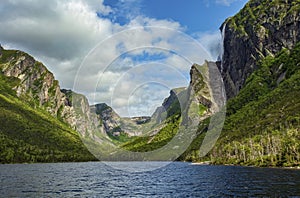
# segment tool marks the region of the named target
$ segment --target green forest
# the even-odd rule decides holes
[[[227,104],[227,113],[225,123],[220,138],[212,151],[204,158],[199,159],[199,144],[203,139],[206,133],[201,133],[194,141],[187,152],[180,158],[181,160],[196,161],[209,160],[213,163],[218,164],[233,164],[263,166],[300,166],[300,129],[300,56],[300,43],[292,50],[284,49],[274,57],[269,56],[259,62],[259,69],[252,74],[247,80],[246,84],[237,96],[229,100]]]
[[[1,73],[0,74],[0,157],[0,163],[16,163],[53,162],[85,161],[96,160],[89,152],[82,143],[78,133],[70,128],[68,125],[60,121],[41,108],[32,108],[32,103],[21,100],[13,89],[19,82],[19,79],[12,77],[8,77]],[[6,62],[5,59],[15,53],[15,51],[5,51],[0,59],[0,63]]]

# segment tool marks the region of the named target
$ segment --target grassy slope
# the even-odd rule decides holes
[[[265,166],[300,166],[300,64],[300,43],[291,51],[284,50],[278,54],[275,58],[269,57],[261,61],[259,69],[248,78],[245,86],[237,96],[229,101],[227,105],[227,116],[221,136],[212,152],[205,158],[199,159],[198,155],[199,145],[194,142],[201,143],[204,136],[204,134],[199,135],[192,144],[189,149],[180,159],[183,160],[205,160],[209,159],[218,164],[235,164]]]
[[[11,77],[7,77],[0,73],[0,163],[40,162],[76,161],[81,161],[94,160],[94,158],[84,146],[77,132],[74,131],[65,124],[61,122],[43,110],[39,109],[35,109],[25,102],[20,100],[12,89],[19,81],[18,79]],[[2,60],[8,56],[13,54],[14,51],[6,51],[2,57]]]

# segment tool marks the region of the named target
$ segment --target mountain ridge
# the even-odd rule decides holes
[[[5,123],[0,129],[1,151],[0,162],[32,161],[49,161],[62,160],[64,155],[70,160],[85,159],[82,154],[86,154],[91,159],[85,150],[77,156],[63,148],[63,143],[77,151],[84,147],[78,141],[80,137],[73,132],[77,130],[82,137],[86,137],[88,141],[94,141],[108,150],[105,160],[113,151],[103,143],[110,137],[112,147],[120,147],[128,151],[141,152],[137,158],[125,158],[144,160],[143,152],[154,151],[168,145],[177,136],[179,145],[188,140],[192,143],[187,145],[185,152],[175,158],[182,161],[209,161],[215,164],[227,164],[259,166],[300,166],[300,146],[299,142],[300,114],[299,97],[300,62],[299,58],[300,48],[300,0],[266,1],[250,0],[241,11],[234,16],[226,19],[220,28],[223,38],[223,53],[219,62],[205,62],[202,66],[195,64],[191,67],[190,74],[191,81],[188,87],[169,91],[170,95],[152,115],[152,120],[147,118],[120,118],[113,109],[105,104],[89,105],[85,96],[75,93],[70,90],[61,90],[59,84],[45,67],[30,56],[23,52],[0,48],[0,107],[2,111],[0,115],[1,122]],[[214,116],[221,119],[215,124],[216,128],[222,125],[222,113],[226,110],[226,116],[221,135],[215,145],[214,139],[206,142],[206,136],[210,134],[210,122],[214,121]],[[27,116],[40,123],[38,119],[46,126],[54,126],[53,131],[42,128],[29,120]],[[65,138],[57,142],[60,150],[54,149],[55,142],[49,135],[54,133],[55,138]],[[38,139],[50,140],[50,144],[45,147]],[[173,152],[174,146],[168,152],[148,160],[159,159],[169,152]],[[5,128],[6,124],[10,126],[11,132]],[[33,133],[38,138],[29,139]],[[201,150],[203,143],[208,149]],[[225,92],[229,100],[225,107],[226,98]],[[42,153],[46,153],[47,158],[42,158]],[[89,149],[97,148],[92,144]],[[222,87],[222,79],[226,88]],[[32,140],[38,141],[36,146]],[[195,127],[190,130],[190,126]],[[17,125],[13,126],[14,121]]]
[[[225,123],[221,135],[213,149],[206,156],[201,157],[199,153],[199,147],[202,143],[206,133],[205,130],[196,137],[189,148],[179,159],[191,161],[210,161],[215,164],[226,164],[260,166],[299,166],[299,155],[300,151],[299,142],[299,114],[300,110],[298,97],[299,65],[299,55],[300,5],[300,1],[264,1],[250,0],[238,14],[225,20],[220,29],[224,37],[222,60],[216,63],[222,75],[228,99]]]

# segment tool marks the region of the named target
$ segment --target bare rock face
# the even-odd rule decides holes
[[[49,112],[53,116],[58,118],[70,125],[74,129],[83,135],[91,135],[86,132],[91,132],[95,130],[99,124],[99,120],[97,120],[97,116],[91,112],[88,101],[86,97],[68,90],[61,90],[58,81],[55,79],[53,74],[42,64],[29,55],[23,52],[14,50],[5,50],[1,47],[1,55],[5,56],[0,65],[0,69],[4,75],[17,78],[21,81],[13,88],[16,90],[17,96],[23,99],[34,107],[42,108]],[[76,108],[73,104],[77,104]]]
[[[208,85],[209,85],[205,79],[204,72],[205,71],[201,72],[201,67],[203,68],[207,68],[208,66],[206,62],[203,66],[202,66],[195,64],[191,67],[190,74],[191,79],[190,84],[190,88],[191,88],[200,104],[201,104],[207,107],[207,108],[211,108],[212,104],[210,93]]]
[[[113,109],[113,108],[104,103],[100,103],[100,104],[93,105],[90,107],[92,113],[93,111],[96,116],[97,114],[97,119],[101,122],[102,132],[109,135],[116,136],[124,135],[131,136],[138,136],[143,134],[145,127],[147,124],[151,124],[151,117],[147,116],[135,117],[120,117]]]
[[[121,129],[120,122],[121,118],[120,117],[111,107],[104,103],[99,103],[101,104],[97,104],[91,107],[99,117],[99,118],[102,122],[102,124],[104,128],[106,133],[116,136],[119,136],[121,132],[123,132],[122,127]]]
[[[0,55],[1,57],[3,48],[0,43]]]
[[[61,91],[65,96],[65,103],[60,113],[60,117],[66,122],[70,124],[75,130],[79,132],[84,136],[91,136],[93,132],[98,131],[104,132],[103,131],[103,130],[101,126],[100,127],[100,122],[101,122],[93,110],[89,105],[87,98],[83,95],[74,92],[70,90],[62,89]]]
[[[220,84],[222,83],[221,76],[215,63],[211,62],[206,62],[201,66],[197,64],[192,65],[190,72],[190,79],[189,87],[185,88],[180,88],[174,89],[170,91],[170,96],[164,100],[162,106],[158,107],[152,116],[151,119],[156,121],[158,125],[171,116],[177,114],[181,114],[182,118],[182,124],[187,125],[189,121],[195,118],[198,120],[202,120],[207,118],[209,116],[218,111],[218,107],[223,101],[216,100],[222,96]],[[215,79],[209,79],[211,78],[217,78]],[[219,93],[215,92],[219,91]]]
[[[32,57],[25,53],[20,51],[10,51],[11,55],[6,58],[6,63],[4,63],[1,69],[5,76],[12,76],[20,79],[20,83],[14,88],[16,91],[18,96],[31,101],[33,105],[43,107],[51,114],[54,116],[58,114],[59,109],[64,103],[65,97],[60,91],[59,83],[54,77],[52,73],[48,71],[46,67],[41,63],[37,61]]]
[[[224,50],[219,68],[222,74],[228,98],[235,96],[243,86],[247,78],[253,71],[257,69],[257,62],[268,55],[273,56],[284,48],[291,49],[300,41],[300,12],[299,3],[292,0],[280,1],[267,1],[251,0],[246,5],[238,14],[233,17],[226,20],[222,25],[220,29],[222,31],[224,43],[223,44]]]
[[[151,119],[152,120],[153,120],[158,124],[162,123],[165,120],[169,117],[177,113],[181,113],[181,109],[183,109],[185,104],[183,104],[183,96],[187,97],[186,94],[187,88],[178,88],[170,90],[170,95],[166,98],[164,100],[161,106],[157,107],[154,113],[152,114]]]

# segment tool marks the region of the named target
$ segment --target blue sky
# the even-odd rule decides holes
[[[155,0],[125,1],[121,4],[119,0],[105,0],[103,3],[119,10],[122,9],[122,6],[130,9],[130,10],[120,12],[120,14],[117,21],[121,22],[123,24],[129,21],[126,15],[135,14],[142,14],[149,17],[159,19],[167,19],[179,22],[179,23],[187,28],[186,31],[188,34],[192,34],[196,32],[202,32],[213,31],[217,30],[227,17],[232,16],[235,14],[246,4],[247,0],[218,0],[220,1],[208,0]]]
[[[245,4],[246,0],[107,0],[54,0],[50,1],[30,0],[15,0],[13,1],[2,1],[0,5],[0,43],[6,48],[13,48],[26,51],[45,64],[60,82],[61,87],[72,89],[87,96],[91,104],[104,102],[111,106],[122,116],[129,116],[150,115],[169,93],[172,88],[188,86],[190,66],[194,63],[202,64],[206,60],[216,60],[221,50],[221,35],[218,29],[225,19],[237,13]]]

